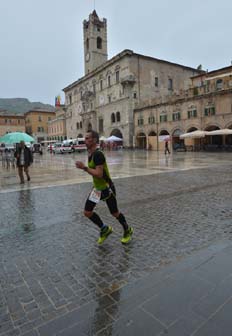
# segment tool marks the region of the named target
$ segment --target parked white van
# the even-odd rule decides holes
[[[63,141],[63,144],[66,145],[71,146],[73,149],[73,151],[76,151],[80,152],[86,150],[87,150],[87,148],[85,142],[85,138],[77,138],[75,139],[68,139]]]

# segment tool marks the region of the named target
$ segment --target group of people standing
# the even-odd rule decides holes
[[[2,148],[1,151],[1,156],[2,164],[3,168],[9,169],[12,168],[10,167],[15,168],[15,163],[14,150],[10,148]]]

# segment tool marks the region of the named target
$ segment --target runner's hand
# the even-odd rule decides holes
[[[77,161],[75,162],[76,168],[83,169],[85,167],[84,163],[80,161]]]

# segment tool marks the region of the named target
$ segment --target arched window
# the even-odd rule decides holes
[[[102,49],[102,39],[99,37],[97,37],[97,49]]]
[[[116,121],[119,122],[120,122],[120,112],[117,112],[116,115]]]
[[[114,123],[115,123],[115,114],[113,112],[111,115],[111,122]]]

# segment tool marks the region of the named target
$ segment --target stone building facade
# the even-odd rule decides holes
[[[209,131],[227,128],[232,128],[232,66],[224,68],[195,76],[191,78],[191,84],[190,88],[177,94],[163,99],[163,101],[138,107],[135,111],[134,125],[136,141],[136,146],[140,148],[163,149],[163,143],[159,141],[159,137],[163,135],[170,135],[172,140],[173,145],[181,142],[179,135],[196,130],[204,130]],[[205,143],[216,144],[221,144],[225,143],[232,144],[232,136],[207,136],[204,140]],[[185,144],[190,146],[200,141],[199,140],[185,139]]]
[[[22,115],[3,110],[0,109],[0,137],[6,134],[6,133],[15,132],[25,132],[25,119],[24,115]]]
[[[48,111],[42,110],[31,110],[25,113],[25,122],[26,132],[34,138],[36,142],[39,142],[48,140],[48,122],[55,116],[55,112]]]
[[[56,107],[55,115],[52,119],[48,121],[48,140],[55,140],[62,141],[66,139],[67,138],[66,133],[66,113],[64,105],[60,105],[59,107]]]
[[[125,50],[115,56],[107,61],[107,28],[106,19],[100,20],[95,10],[83,24],[84,34],[85,75],[81,78],[63,89],[65,96],[67,138],[76,138],[79,134],[83,134],[89,129],[95,129],[102,135],[106,136],[115,135],[123,138],[124,146],[131,147],[135,145],[134,112],[135,108],[148,105],[155,101],[163,102],[168,97],[178,94],[188,89],[191,82],[191,77],[203,72],[196,69],[151,57],[137,54],[130,50]]]

